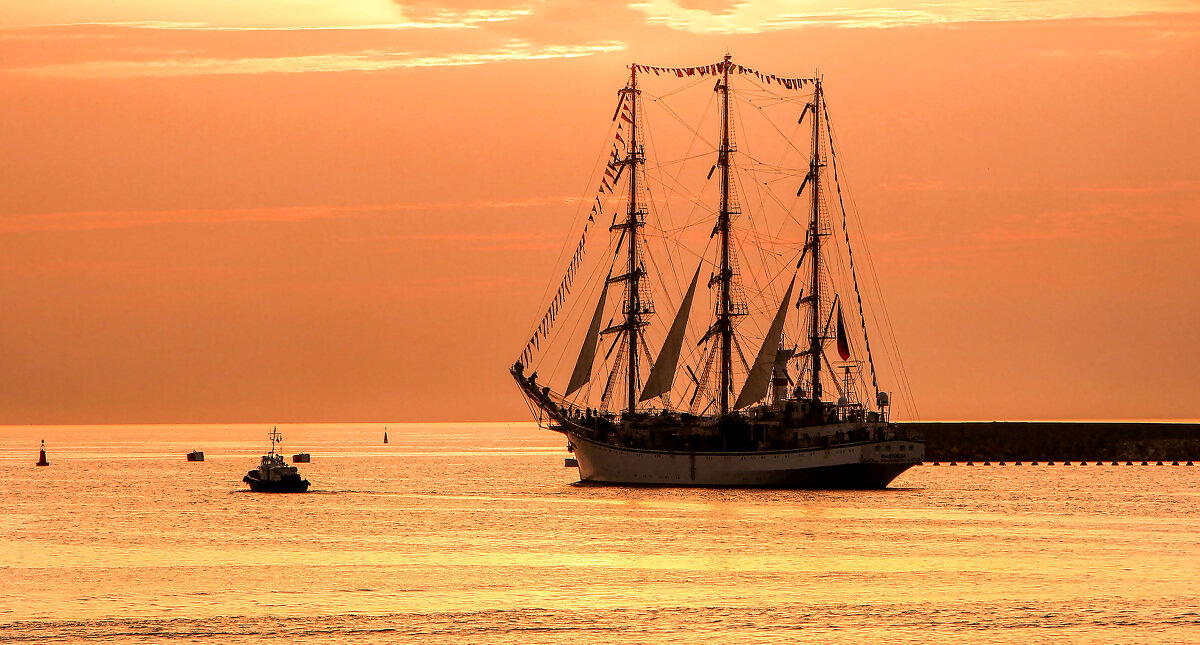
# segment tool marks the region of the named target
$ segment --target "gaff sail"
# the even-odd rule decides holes
[[[670,391],[680,355],[689,316],[702,264],[697,269],[689,288],[677,314],[662,348],[647,378],[647,382],[639,398],[639,403],[661,395]]]
[[[779,308],[738,397],[733,408],[740,409],[761,399],[767,394],[770,383],[771,374],[776,362],[776,356],[781,338],[787,311],[795,281],[794,274]]]

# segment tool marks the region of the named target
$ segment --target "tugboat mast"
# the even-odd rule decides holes
[[[731,145],[730,128],[729,81],[730,55],[726,53],[722,70],[722,79],[719,86],[722,105],[721,140],[718,158],[718,166],[720,170],[720,208],[718,216],[718,227],[720,235],[720,272],[717,277],[720,287],[717,324],[720,335],[720,379],[719,412],[723,416],[730,412],[730,395],[732,391],[732,343],[733,337],[732,312],[732,274],[730,248],[731,217],[734,213],[730,201],[730,156],[734,150]]]
[[[823,344],[825,340],[821,321],[820,238],[825,234],[821,231],[820,220],[820,172],[824,165],[820,156],[820,122],[822,91],[820,77],[816,76],[813,102],[810,107],[813,115],[812,148],[808,180],[811,184],[811,211],[808,241],[812,264],[809,292],[808,298],[810,302],[810,344],[808,352],[811,359],[811,392],[814,403],[820,401],[822,393],[820,375]]]

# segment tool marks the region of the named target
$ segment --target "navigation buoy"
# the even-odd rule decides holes
[[[41,446],[39,460],[36,464],[36,466],[48,466],[50,465],[47,459],[44,438],[41,442]]]
[[[388,444],[388,437],[385,425],[385,430],[383,438],[383,442],[384,444]]]

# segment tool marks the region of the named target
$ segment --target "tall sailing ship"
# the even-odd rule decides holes
[[[768,74],[733,62],[729,55],[716,64],[684,68],[632,64],[613,119],[613,146],[602,162],[598,193],[576,216],[583,231],[549,306],[511,373],[541,425],[565,435],[584,482],[681,486],[881,489],[924,458],[923,438],[890,422],[891,396],[879,387],[863,301],[872,293],[860,287],[828,110],[820,77],[789,78]],[[652,107],[692,138],[684,153],[655,161],[660,136],[646,116]],[[710,96],[700,120],[716,121],[707,132],[692,126],[668,100],[693,86]],[[770,155],[740,150],[735,139],[750,134],[782,140]],[[709,301],[712,316],[703,326],[690,324],[697,299]],[[655,314],[655,298],[678,302],[669,326]],[[852,295],[859,328],[847,324],[843,306]],[[588,254],[589,239],[608,238],[604,255]],[[909,402],[897,354],[889,364]],[[770,119],[782,114],[793,124],[791,136]],[[746,361],[743,344],[759,344],[753,361]],[[747,125],[750,116],[764,116],[769,127]],[[588,236],[608,219],[608,236]],[[869,318],[889,332],[886,313]],[[647,77],[662,94],[643,94]],[[551,385],[561,377],[567,382],[560,392]],[[699,188],[687,183],[704,175]],[[703,273],[708,288],[697,291]],[[841,361],[830,361],[831,346]],[[689,173],[697,159],[704,167]]]

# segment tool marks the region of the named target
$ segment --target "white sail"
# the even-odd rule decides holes
[[[608,286],[608,281],[606,280],[599,299],[597,306],[571,377],[570,383],[564,395],[569,396],[589,381],[598,342]]]
[[[676,370],[680,354],[700,270],[703,265],[701,263],[695,274],[662,348],[650,372],[644,389],[639,398],[639,403],[669,392],[672,387],[674,374]]]
[[[781,338],[787,311],[795,280],[794,275],[775,317],[761,347],[733,408],[740,409],[763,398],[768,392],[772,370],[775,365],[776,356]]]

